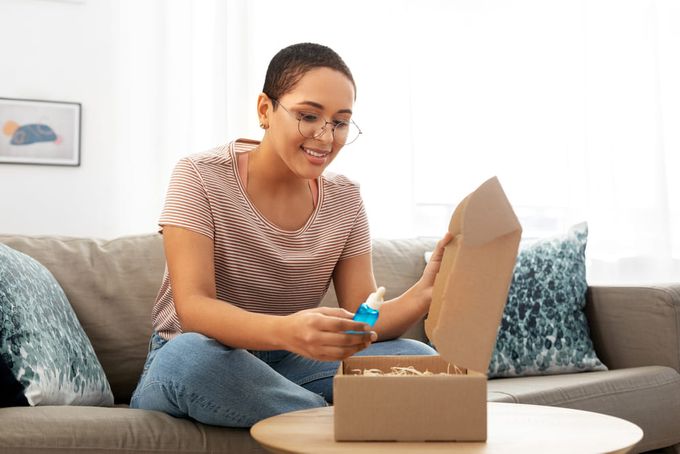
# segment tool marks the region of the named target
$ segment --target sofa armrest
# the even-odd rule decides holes
[[[669,366],[680,372],[680,283],[643,286],[592,286],[588,288],[586,310],[595,349],[600,359],[611,369],[652,365]]]

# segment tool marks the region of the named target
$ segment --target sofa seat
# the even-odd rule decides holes
[[[631,421],[644,429],[645,437],[636,447],[636,451],[644,451],[662,447],[675,443],[680,432],[680,375],[674,368],[658,366],[648,366],[622,369],[574,374],[495,379],[488,381],[488,401],[556,406],[577,409],[607,414]],[[676,424],[668,424],[672,420]]]
[[[16,454],[41,452],[63,454],[69,453],[116,454],[128,453],[141,454],[158,454],[162,452],[178,452],[190,454],[205,453],[228,453],[261,454],[267,452],[250,437],[248,429],[235,429],[210,426],[183,419],[179,419],[160,412],[132,409],[124,405],[117,405],[113,408],[74,406],[45,406],[0,408],[0,418],[2,425],[0,432],[0,452]]]

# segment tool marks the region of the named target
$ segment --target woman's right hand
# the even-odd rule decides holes
[[[352,321],[353,313],[340,308],[319,307],[314,309],[303,310],[287,316],[282,317],[279,334],[279,338],[284,345],[284,349],[308,358],[323,361],[337,361],[342,360],[366,348],[377,338],[377,334],[371,330],[370,326],[362,322]],[[357,331],[364,332],[364,334],[349,334],[345,331]]]

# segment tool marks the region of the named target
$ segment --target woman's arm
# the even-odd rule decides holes
[[[298,312],[288,316],[280,316],[252,313],[217,299],[216,294],[213,241],[206,236],[183,228],[166,225],[163,231],[165,253],[169,271],[175,307],[184,332],[198,332],[234,348],[261,350],[285,349],[312,358],[322,360],[338,360],[348,357],[370,344],[371,338],[370,331],[361,336],[344,334],[348,330],[365,331],[365,325],[351,320],[352,314],[342,309],[320,308]]]
[[[374,329],[378,335],[378,339],[382,341],[396,338],[400,336],[427,313],[429,309],[434,281],[440,267],[445,245],[451,240],[451,236],[448,232],[437,244],[430,260],[418,282],[401,295],[384,303],[380,309],[380,315]],[[376,285],[372,265],[372,255],[369,253],[339,261],[334,270],[333,279],[339,306],[351,312],[355,312],[360,304],[364,302],[370,293],[376,290]]]

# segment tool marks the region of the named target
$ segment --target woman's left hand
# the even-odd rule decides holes
[[[425,268],[421,277],[417,284],[429,303],[431,300],[433,286],[436,276],[440,269],[445,247],[451,240],[453,237],[451,233],[447,232],[441,240],[437,243],[428,263]]]

